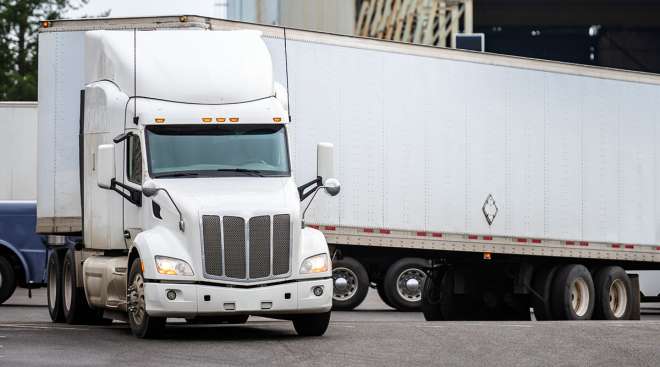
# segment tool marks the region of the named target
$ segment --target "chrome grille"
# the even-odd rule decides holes
[[[283,215],[275,215],[273,221],[273,274],[276,275],[284,274],[289,272],[290,246],[290,218],[288,214]]]
[[[202,216],[203,230],[204,256],[205,260],[205,270],[208,275],[220,276],[223,274],[222,267],[222,255],[220,223],[220,217],[213,215],[206,215]]]
[[[270,216],[258,216],[250,219],[249,224],[249,272],[250,278],[262,278],[270,275]]]
[[[225,276],[232,278],[244,279],[246,276],[246,256],[245,229],[244,231],[245,223],[244,218],[238,217],[224,216],[223,221],[224,249],[225,267]]]
[[[202,225],[204,264],[205,276],[213,278],[222,278],[242,280],[261,280],[290,273],[291,238],[290,227],[290,216],[285,214],[271,216],[267,215],[257,216],[247,219],[240,217],[232,216],[202,215]]]

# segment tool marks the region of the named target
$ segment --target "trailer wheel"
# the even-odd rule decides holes
[[[582,265],[576,264],[570,264],[562,267],[558,270],[553,281],[551,298],[552,306],[552,315],[559,320],[590,320],[593,313],[595,301],[595,293],[594,284],[590,273],[587,268]]]
[[[596,301],[594,313],[594,318],[604,320],[625,320],[630,319],[633,299],[631,281],[623,268],[616,266],[608,266],[602,268],[595,273],[594,282],[596,293]]]
[[[397,261],[388,268],[383,281],[385,294],[393,307],[400,311],[417,311],[421,308],[422,290],[422,285],[426,276],[425,272],[422,269],[427,266],[427,262],[423,259],[419,258],[404,258]]]
[[[394,307],[389,300],[386,295],[384,288],[384,281],[381,280],[378,284],[377,282],[376,289],[378,294],[382,301],[389,307],[394,308]]]
[[[421,310],[426,321],[439,321],[444,320],[441,310],[441,306],[440,305],[442,292],[439,286],[439,279],[442,279],[443,273],[439,271],[435,270],[431,274],[426,277],[423,283],[422,289]]]
[[[54,322],[63,322],[65,321],[62,303],[62,264],[59,251],[54,250],[50,252],[47,268],[47,294],[48,308],[51,319]]]
[[[532,305],[535,317],[538,321],[553,320],[551,302],[551,293],[554,276],[557,270],[557,266],[551,266],[547,267],[543,267],[538,269],[534,275],[533,284],[532,283],[533,290],[538,294],[532,294]]]
[[[363,265],[353,258],[349,257],[344,258],[333,261],[333,308],[337,310],[351,310],[358,306],[363,301],[367,294],[370,285],[368,274]]]
[[[12,296],[15,290],[16,286],[16,279],[14,271],[9,261],[2,256],[0,256],[0,304],[4,303],[7,300]]]
[[[293,324],[296,331],[299,336],[322,336],[326,331],[329,325],[330,317],[331,312],[327,312],[319,314],[314,314],[298,316],[293,319]]]
[[[90,307],[87,301],[83,288],[77,287],[76,281],[77,277],[77,269],[75,261],[75,254],[73,249],[69,249],[66,254],[62,266],[62,307],[64,319],[68,324],[109,324],[113,320],[103,319],[103,310],[97,310]]]
[[[130,268],[129,277],[129,286],[127,290],[128,314],[129,324],[132,334],[139,338],[153,338],[159,336],[165,328],[166,317],[153,317],[147,314],[146,309],[146,305],[144,284],[144,277],[141,268],[141,260],[138,258],[133,261]]]

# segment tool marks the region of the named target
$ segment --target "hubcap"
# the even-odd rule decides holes
[[[358,285],[358,279],[355,273],[350,269],[343,267],[333,268],[333,280],[334,284],[333,291],[333,299],[341,301],[349,299],[354,296],[357,291]]]
[[[578,317],[584,316],[587,312],[589,305],[589,289],[586,282],[583,278],[578,278],[572,283],[570,288],[571,296],[571,306],[573,310]]]
[[[616,318],[621,318],[624,314],[626,310],[627,306],[627,295],[624,282],[619,279],[615,279],[610,286],[609,291],[609,305],[610,309]]]
[[[135,275],[132,285],[128,288],[128,309],[130,317],[133,319],[134,323],[138,325],[142,325],[144,321],[146,313],[145,307],[144,290],[144,280],[141,273],[140,275],[139,273]]]
[[[416,268],[408,268],[400,273],[397,279],[397,292],[400,297],[410,302],[420,302],[422,293],[420,286],[427,275],[421,270]]]

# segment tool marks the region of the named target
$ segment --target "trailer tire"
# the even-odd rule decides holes
[[[393,307],[400,311],[419,311],[421,307],[422,291],[422,285],[426,276],[423,270],[428,265],[426,260],[419,258],[404,258],[397,261],[390,266],[385,274],[383,283],[385,295]]]
[[[62,307],[64,319],[68,324],[90,324],[94,325],[101,324],[109,324],[113,320],[103,319],[103,311],[91,308],[87,301],[84,289],[77,286],[77,269],[75,259],[75,253],[73,249],[69,249],[66,254],[62,266]]]
[[[537,294],[533,294],[531,295],[535,318],[539,321],[544,321],[553,320],[552,312],[551,295],[553,279],[558,267],[556,266],[548,266],[539,268],[534,275],[532,287]]]
[[[319,314],[314,314],[298,316],[293,319],[294,328],[299,336],[322,336],[326,331],[329,325],[330,317],[331,312],[326,312]]]
[[[12,296],[16,288],[16,276],[13,268],[10,262],[4,257],[0,255],[0,304],[4,303],[7,300]]]
[[[384,288],[384,281],[379,281],[381,282],[377,283],[376,288],[378,294],[381,299],[388,307],[395,308],[387,298]]]
[[[421,310],[426,321],[441,321],[445,319],[442,313],[440,304],[441,290],[438,283],[438,279],[442,279],[443,274],[435,270],[431,275],[427,275],[423,283],[422,289]]]
[[[596,294],[596,301],[594,313],[594,319],[605,320],[626,320],[630,319],[632,308],[633,297],[631,280],[623,268],[616,266],[608,266],[600,269],[595,273],[594,283]]]
[[[137,258],[130,264],[129,279],[129,286],[127,290],[128,312],[128,319],[130,328],[133,335],[139,338],[154,338],[160,336],[165,327],[166,321],[166,317],[151,317],[146,311],[146,306],[144,294],[144,279],[141,267],[141,260]]]
[[[333,308],[336,310],[351,310],[358,306],[364,300],[367,295],[370,283],[367,271],[363,265],[355,259],[350,257],[343,257],[342,259],[338,259],[333,262]]]
[[[49,255],[47,267],[47,292],[48,310],[52,321],[57,323],[65,321],[62,303],[62,261],[59,250],[52,250]]]
[[[569,264],[561,267],[557,272],[553,281],[551,298],[552,306],[552,315],[558,320],[587,320],[591,319],[594,309],[595,301],[595,292],[593,280],[589,271],[585,266],[577,264]]]

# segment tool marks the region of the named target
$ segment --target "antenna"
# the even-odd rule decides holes
[[[291,109],[290,98],[289,87],[288,66],[287,41],[286,32],[286,27],[283,27],[284,37],[284,41],[285,63],[286,84],[287,98],[287,110],[289,122],[291,122]]]

